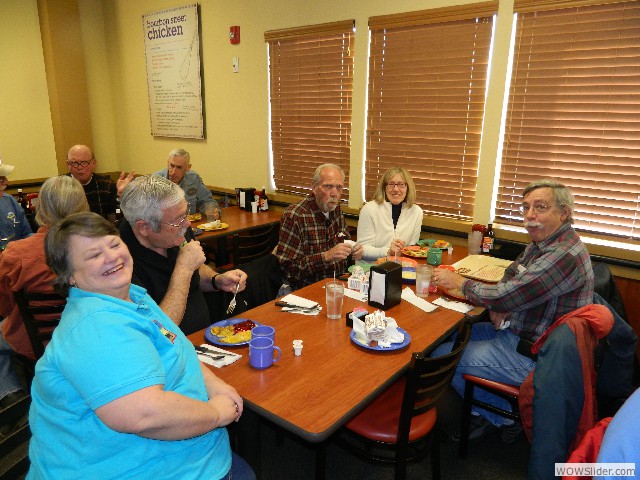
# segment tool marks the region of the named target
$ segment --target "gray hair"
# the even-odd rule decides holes
[[[39,192],[35,218],[38,225],[52,225],[72,214],[77,213],[90,211],[84,190],[79,181],[71,176],[64,175],[49,178],[43,184]]]
[[[70,262],[70,256],[69,245],[71,236],[76,235],[92,238],[97,238],[111,235],[120,236],[117,228],[110,222],[98,214],[91,212],[74,213],[51,227],[45,239],[45,259],[46,263],[56,275],[53,285],[55,290],[64,296],[68,295],[73,268]]]
[[[187,164],[190,165],[190,153],[185,150],[181,148],[178,148],[173,150],[169,153],[168,160],[171,160],[173,157],[177,156],[185,158],[187,160]]]
[[[142,220],[150,224],[151,228],[156,232],[160,231],[163,212],[184,200],[184,192],[178,185],[163,177],[156,175],[144,175],[134,179],[125,187],[121,199],[121,210],[128,223],[134,228],[137,221]]]
[[[550,188],[553,194],[555,206],[560,209],[565,209],[568,215],[564,223],[573,223],[574,221],[573,215],[574,211],[574,198],[570,190],[564,185],[553,179],[543,179],[531,183],[525,188],[522,194],[523,199],[534,190],[542,188]]]
[[[320,176],[323,170],[328,169],[336,169],[341,173],[343,181],[345,180],[346,176],[344,170],[339,166],[335,164],[330,163],[326,163],[317,167],[314,174],[313,179],[313,185],[318,186],[320,182]]]

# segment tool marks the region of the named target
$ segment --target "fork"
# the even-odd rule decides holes
[[[239,282],[238,282],[235,290],[234,295],[226,311],[226,314],[231,314],[234,310],[236,306],[236,296],[238,292],[239,288]]]

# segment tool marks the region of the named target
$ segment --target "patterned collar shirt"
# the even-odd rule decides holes
[[[509,312],[508,328],[520,337],[535,341],[556,319],[593,301],[594,276],[588,251],[578,235],[569,223],[565,223],[545,241],[530,243],[519,257],[507,268],[501,281],[496,284],[487,284],[466,279],[462,286],[462,290],[466,298],[475,305],[480,305],[497,312]]]
[[[344,240],[351,238],[341,210],[339,206],[327,216],[320,210],[314,196],[310,195],[297,204],[288,206],[282,215],[279,238],[276,254],[279,261],[282,273],[292,288],[297,289],[324,279],[339,275],[347,271],[348,259],[334,262],[326,262],[321,254]]]

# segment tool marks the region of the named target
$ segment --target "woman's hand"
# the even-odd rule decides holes
[[[239,405],[226,395],[217,395],[209,398],[208,404],[215,408],[218,413],[218,426],[226,426],[235,421],[239,420],[241,413],[239,409]]]
[[[391,256],[395,255],[401,252],[401,250],[405,248],[405,242],[401,239],[393,239],[391,243],[390,247],[388,251],[388,255]]]

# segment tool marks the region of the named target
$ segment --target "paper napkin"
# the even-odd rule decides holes
[[[426,312],[431,312],[437,308],[432,304],[420,297],[418,297],[412,289],[406,286],[402,291],[401,298],[417,307]]]
[[[281,310],[283,312],[288,312],[305,315],[316,316],[323,309],[320,305],[315,302],[293,294],[288,294],[280,299],[280,301],[303,308],[303,309],[298,309],[294,307],[282,307]],[[305,308],[314,308],[311,310],[303,310]]]
[[[441,297],[433,302],[433,304],[462,313],[466,313],[473,309],[473,306],[466,303],[451,300]]]
[[[232,352],[230,352],[208,344],[203,344],[199,346],[207,349],[212,355],[221,354],[219,355],[225,354],[222,359],[216,360],[207,355],[203,355],[196,351],[198,355],[198,359],[202,362],[209,365],[219,368],[233,363],[242,357],[242,355]]]
[[[367,301],[367,294],[353,289],[345,288],[344,291],[344,296],[347,297],[360,301],[365,302]]]

